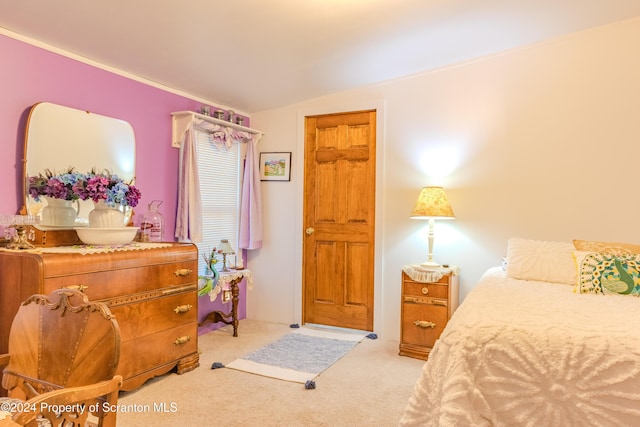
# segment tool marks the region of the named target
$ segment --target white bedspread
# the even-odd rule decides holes
[[[486,272],[455,313],[431,353],[399,425],[406,426],[640,426],[640,299],[632,296],[575,294],[571,285],[508,279],[501,268],[495,267]]]

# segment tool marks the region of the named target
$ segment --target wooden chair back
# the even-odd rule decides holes
[[[3,372],[2,387],[8,391],[10,397],[24,400],[33,399],[42,400],[48,392],[57,403],[68,398],[63,389],[83,387],[103,382],[101,389],[104,393],[113,383],[120,352],[120,334],[118,324],[106,305],[102,303],[92,302],[81,292],[69,289],[59,289],[48,295],[33,295],[23,302],[16,315],[10,330],[8,346],[8,363]],[[75,393],[76,397],[83,395],[83,405],[100,402],[94,398],[102,396],[102,401],[117,399],[117,387],[115,392],[111,391],[92,397],[86,388],[83,393]],[[109,418],[115,426],[115,414]],[[122,379],[117,375],[120,385]],[[101,404],[94,408],[103,408]],[[79,403],[70,401],[66,404]]]

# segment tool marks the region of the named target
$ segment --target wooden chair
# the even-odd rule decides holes
[[[0,426],[32,426],[47,425],[45,419],[53,426],[84,426],[89,419],[103,427],[116,426],[116,409],[119,389],[122,384],[122,377],[116,374],[120,350],[120,334],[118,324],[106,305],[102,303],[91,303],[83,293],[68,289],[60,289],[49,295],[34,295],[23,302],[14,319],[9,335],[8,354],[0,355],[0,367],[5,366],[2,378],[2,387],[8,391],[8,398],[0,398],[0,411],[11,412],[10,416],[3,419],[0,412]]]

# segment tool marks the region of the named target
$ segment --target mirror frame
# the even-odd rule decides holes
[[[97,171],[107,170],[111,173],[133,183],[135,179],[135,137],[132,126],[126,121],[47,102],[38,102],[30,109],[25,132],[23,166],[24,211],[28,214],[40,215],[42,208],[46,205],[45,201],[36,202],[28,193],[28,180],[30,176],[36,176],[48,169],[55,173],[62,173],[73,167],[76,172],[87,173],[93,169]],[[93,208],[92,201],[79,201],[75,227],[88,226],[88,214]],[[125,225],[130,221],[132,210],[128,207],[125,211]],[[70,228],[37,226],[41,229],[60,228]]]

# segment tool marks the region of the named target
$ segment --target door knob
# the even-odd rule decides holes
[[[313,229],[315,228],[310,227],[305,230],[305,231],[307,235],[309,235],[313,234],[315,230]]]

